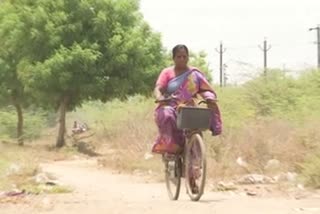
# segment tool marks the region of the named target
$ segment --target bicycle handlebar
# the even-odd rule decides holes
[[[158,100],[155,100],[155,103],[167,102],[171,101],[175,99],[174,97],[166,97],[166,98]],[[197,104],[199,105],[205,103],[203,104],[208,104],[208,100],[202,100]],[[217,100],[212,100],[215,102],[217,102]]]
[[[210,103],[209,102],[209,100],[205,100],[201,100],[198,104],[199,105],[203,103],[206,104]],[[214,100],[210,100],[211,101],[215,102],[219,101],[216,99]]]
[[[155,103],[168,102],[174,99],[171,97],[162,99],[158,100],[155,100]]]

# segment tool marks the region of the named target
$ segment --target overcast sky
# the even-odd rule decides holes
[[[152,27],[156,31],[160,32],[162,35],[163,44],[170,49],[177,43],[184,43],[193,51],[205,50],[209,55],[208,59],[213,70],[216,81],[218,76],[219,60],[219,56],[215,50],[219,45],[222,40],[227,50],[225,54],[225,62],[228,66],[227,70],[231,82],[240,81],[245,72],[252,72],[254,67],[262,68],[263,62],[263,54],[257,45],[262,45],[265,36],[272,47],[268,53],[269,58],[268,66],[291,69],[298,69],[306,67],[315,66],[317,62],[316,36],[316,31],[308,32],[309,27],[316,27],[320,22],[320,0],[218,0],[141,0],[141,10],[146,20]]]

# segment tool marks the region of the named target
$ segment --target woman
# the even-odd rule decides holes
[[[166,153],[171,153],[173,154],[181,152],[184,144],[184,136],[183,131],[178,129],[176,123],[177,116],[176,113],[177,108],[181,105],[196,105],[195,98],[199,95],[206,100],[210,109],[212,109],[212,115],[210,129],[213,135],[219,135],[221,132],[221,121],[219,108],[215,102],[217,98],[215,93],[206,79],[203,73],[196,68],[188,66],[189,54],[188,48],[184,45],[176,45],[172,51],[174,65],[173,67],[165,68],[160,74],[157,80],[155,89],[154,90],[154,94],[157,100],[163,100],[169,96],[175,98],[169,101],[164,101],[159,104],[155,111],[155,121],[159,130],[159,134],[152,149],[152,152],[161,154]]]

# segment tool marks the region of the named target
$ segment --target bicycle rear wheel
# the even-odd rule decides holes
[[[172,200],[176,200],[179,198],[181,183],[181,179],[182,165],[180,156],[177,156],[172,159],[166,159],[165,162],[165,179],[168,195],[171,201]]]
[[[202,138],[200,134],[196,133],[191,136],[186,146],[185,157],[185,170],[186,184],[187,192],[189,196],[192,201],[198,201],[204,193],[205,182],[206,178],[206,152],[204,143]]]

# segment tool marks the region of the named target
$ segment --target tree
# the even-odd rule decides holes
[[[21,48],[19,52],[21,56],[17,65],[18,75],[23,84],[25,90],[33,95],[39,103],[48,107],[53,107],[59,111],[59,128],[56,146],[61,148],[65,143],[65,120],[66,112],[75,108],[86,100],[99,99],[105,101],[114,97],[125,97],[130,94],[148,91],[150,83],[148,78],[157,72],[162,61],[161,45],[160,36],[152,32],[149,26],[143,20],[138,10],[139,2],[135,0],[58,0],[54,1],[48,0],[18,0],[13,3],[5,3],[5,7],[13,7],[18,9],[8,15],[16,17],[11,26],[5,26],[10,30],[19,32],[10,39],[7,37],[11,46],[17,46]]]
[[[18,63],[22,58],[22,54],[20,54],[20,48],[22,44],[19,37],[22,36],[18,29],[13,28],[15,24],[19,24],[19,19],[16,8],[12,5],[8,3],[1,2],[2,6],[0,8],[0,81],[0,102],[2,106],[11,105],[15,107],[17,114],[17,137],[19,145],[23,145],[23,125],[24,121],[23,116],[23,106],[26,106],[28,104],[27,99],[28,95],[25,93],[22,82],[19,80],[18,75],[17,69]]]
[[[23,135],[23,106],[25,99],[25,94],[22,86],[20,81],[17,78],[16,67],[15,69],[14,61],[11,62],[13,63],[5,63],[3,59],[4,57],[0,50],[0,78],[1,80],[0,85],[1,97],[0,102],[1,100],[1,105],[12,105],[15,107],[17,115],[17,135],[16,135],[20,146],[24,144]]]
[[[191,52],[190,55],[190,64],[200,69],[205,75],[209,82],[212,82],[212,71],[209,67],[209,64],[206,58],[207,58],[207,53],[203,51],[201,51],[197,53],[195,52]]]

